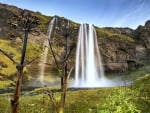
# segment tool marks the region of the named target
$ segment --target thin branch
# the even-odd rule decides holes
[[[8,58],[15,64],[17,64],[17,62],[7,53],[1,49],[0,48],[0,52],[1,52]]]
[[[71,53],[74,48],[72,47],[69,51],[66,56],[61,62],[66,62],[66,61],[69,57]]]
[[[56,100],[55,100],[53,92],[49,89],[48,90],[47,88],[46,93],[50,98],[50,100],[51,100],[53,105],[56,112],[59,113],[58,111],[58,107],[56,103]]]
[[[30,64],[45,54],[44,53],[40,54],[39,56],[37,56],[30,61],[24,64],[24,66],[26,66]]]
[[[74,67],[72,67],[69,72],[67,76],[67,78],[68,80],[72,72],[73,68]]]
[[[49,37],[48,39],[49,45],[54,59],[57,67],[59,70],[58,62],[55,55],[53,50],[52,47]]]

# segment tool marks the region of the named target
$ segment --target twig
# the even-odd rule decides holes
[[[56,105],[56,100],[55,100],[53,92],[49,89],[46,91],[46,94],[50,97],[50,101],[51,100],[56,112],[59,113],[58,110],[57,103]]]
[[[60,62],[66,62],[68,59],[71,53],[74,48],[71,48],[67,54],[66,57]]]
[[[72,67],[69,72],[67,78],[68,80],[70,76],[73,69],[73,67]]]
[[[59,70],[58,61],[56,59],[54,52],[52,48],[51,42],[49,38],[48,39],[49,45],[54,59],[57,67]]]
[[[26,66],[30,64],[36,60],[37,59],[44,55],[43,53],[41,54],[38,56],[37,56],[30,61],[24,64],[24,66]]]
[[[17,62],[7,53],[1,49],[0,48],[0,52],[1,52],[7,57],[15,64],[17,64]]]

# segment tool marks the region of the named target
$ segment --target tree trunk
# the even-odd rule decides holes
[[[11,105],[12,109],[11,113],[18,113],[19,98],[20,94],[22,80],[23,70],[24,59],[25,57],[26,49],[28,36],[28,32],[29,31],[25,30],[24,39],[23,45],[22,54],[20,62],[20,64],[16,66],[17,70],[17,76],[16,87],[14,93],[13,99],[11,101]]]
[[[19,101],[20,92],[22,80],[23,66],[22,65],[18,65],[17,67],[16,65],[17,71],[18,69],[17,76],[16,89],[15,88],[13,99],[11,101],[11,105],[12,109],[11,113],[18,113],[18,109]]]
[[[62,87],[61,100],[60,110],[59,113],[64,113],[65,102],[67,89],[67,86],[68,82],[67,84],[68,80],[67,68],[67,64],[65,62],[64,67],[64,73]]]
[[[26,49],[28,37],[28,32],[29,31],[25,30],[24,39],[23,46],[21,59],[20,64],[23,65],[26,52]]]

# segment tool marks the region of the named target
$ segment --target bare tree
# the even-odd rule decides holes
[[[28,37],[28,33],[32,32],[36,32],[38,30],[36,29],[39,24],[39,19],[38,21],[37,17],[33,16],[27,11],[23,10],[20,15],[16,15],[11,19],[9,23],[15,28],[19,30],[20,31],[24,32],[24,36],[23,45],[21,56],[20,63],[16,66],[17,70],[17,78],[16,85],[13,97],[11,100],[11,105],[12,109],[11,113],[18,113],[18,109],[19,101],[21,86],[23,73],[24,63],[24,62],[26,51]]]
[[[58,111],[58,106],[56,111],[60,113],[64,113],[65,102],[67,89],[68,81],[69,76],[70,76],[73,69],[73,67],[72,67],[69,72],[68,69],[68,60],[71,53],[75,46],[75,44],[74,43],[70,44],[71,37],[72,37],[75,31],[77,31],[77,29],[75,27],[71,25],[70,21],[68,20],[62,19],[64,20],[60,20],[60,21],[56,23],[54,30],[56,30],[53,32],[56,32],[57,36],[54,37],[56,38],[60,37],[63,43],[62,45],[61,44],[59,45],[63,46],[65,50],[64,51],[64,52],[62,56],[60,56],[56,53],[53,50],[52,43],[53,41],[49,39],[48,41],[49,41],[50,48],[52,52],[53,57],[55,61],[57,68],[61,70],[61,98],[60,102],[59,109]],[[56,56],[58,56],[59,57],[61,61],[59,61],[59,64],[57,59]],[[57,40],[57,43],[61,42]],[[54,104],[55,107],[55,102],[53,102]],[[53,93],[48,93],[51,94]],[[56,20],[58,21],[58,19]]]

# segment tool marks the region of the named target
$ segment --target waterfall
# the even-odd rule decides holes
[[[99,87],[101,82],[100,81],[104,76],[104,70],[102,65],[101,58],[100,54],[97,40],[97,36],[95,28],[92,26],[94,25],[82,24],[80,27],[79,31],[77,47],[76,54],[75,72],[75,83],[74,87]]]
[[[44,82],[45,67],[45,65],[47,61],[47,56],[49,47],[49,43],[48,39],[52,38],[51,37],[52,32],[54,23],[56,18],[55,16],[50,22],[49,25],[47,32],[47,37],[44,42],[43,49],[44,50],[43,55],[40,60],[41,60],[40,67],[39,66],[40,70],[40,74],[39,78],[42,85],[44,84],[43,80]]]

